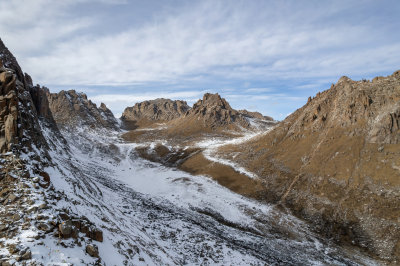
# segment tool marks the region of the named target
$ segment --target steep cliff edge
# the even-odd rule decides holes
[[[49,107],[46,101],[42,105],[44,109],[37,109],[37,103],[44,101],[39,97],[43,92],[43,88],[33,88],[31,79],[28,75],[23,73],[17,61],[0,39],[0,111],[0,125],[1,129],[0,138],[0,152],[13,151],[16,153],[23,152],[27,154],[31,151],[31,155],[35,154],[41,157],[41,162],[49,158],[47,152],[48,144],[44,138],[42,132],[40,125],[40,117],[42,117],[42,111]],[[51,120],[51,113],[46,113],[47,118]],[[54,133],[57,134],[58,129],[54,126]]]
[[[225,148],[222,153],[254,172],[263,179],[266,191],[264,194],[268,201],[280,203],[290,208],[300,216],[312,222],[318,230],[333,238],[362,246],[385,259],[398,262],[400,258],[400,136],[400,70],[387,77],[379,77],[369,81],[356,81],[343,77],[329,89],[309,99],[306,105],[299,109],[279,124],[270,132],[262,137],[240,146]]]

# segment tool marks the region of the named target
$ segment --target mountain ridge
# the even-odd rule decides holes
[[[82,93],[78,93],[74,90],[65,91],[63,90],[58,93],[50,93],[47,89],[46,94],[49,103],[49,107],[57,124],[62,127],[87,125],[93,128],[97,127],[118,130],[119,128],[118,122],[110,110],[102,102],[99,107],[94,103],[88,99],[86,94]]]
[[[400,173],[397,167],[400,163],[399,125],[400,121],[400,71],[386,77],[378,77],[370,81],[354,81],[344,76],[329,89],[309,98],[307,103],[289,116],[264,136],[239,146],[226,148],[220,152],[246,168],[258,174],[265,181],[265,194],[270,196],[268,201],[282,204],[312,223],[323,233],[340,241],[352,242],[365,248],[383,258],[396,261],[400,256],[400,232],[397,218],[399,217]],[[234,157],[225,154],[237,154],[238,149],[242,152]]]

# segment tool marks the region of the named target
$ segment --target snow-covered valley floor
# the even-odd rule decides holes
[[[104,241],[98,244],[100,256],[104,264],[109,265],[263,265],[267,264],[286,265],[300,264],[307,265],[336,264],[341,265],[374,264],[372,260],[356,252],[339,247],[326,240],[321,239],[310,231],[307,224],[287,213],[271,205],[263,204],[234,193],[205,176],[194,176],[181,171],[144,160],[136,154],[135,149],[139,144],[122,142],[117,132],[97,132],[84,129],[74,133],[63,132],[70,146],[70,152],[65,152],[61,146],[53,151],[51,155],[56,166],[46,168],[56,189],[65,193],[66,197],[57,202],[57,206],[86,217],[103,230]],[[52,263],[66,261],[78,265],[82,263],[78,256],[84,256],[78,248],[62,248],[56,254],[46,251],[53,257],[49,259]],[[86,262],[95,261],[86,255]]]

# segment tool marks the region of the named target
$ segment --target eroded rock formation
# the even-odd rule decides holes
[[[122,115],[122,120],[129,121],[138,121],[138,122],[147,120],[149,122],[163,122],[170,121],[174,119],[178,118],[184,115],[190,108],[185,101],[165,99],[158,99],[136,103],[133,107],[129,107],[125,109]]]
[[[4,67],[0,59],[0,62],[0,125],[0,152],[5,152],[12,149],[12,145],[17,143],[18,141],[17,121],[18,117],[18,101],[16,87],[16,77],[15,72],[11,69]]]
[[[118,122],[110,110],[102,103],[98,109],[97,105],[87,98],[86,94],[77,92],[73,90],[63,91],[57,93],[52,93],[46,92],[50,110],[58,126],[62,127],[89,126],[93,128],[101,128],[101,127],[118,130]]]
[[[15,58],[0,39],[0,125],[1,129],[0,138],[0,151],[3,152],[14,150],[15,152],[24,151],[40,150],[47,147],[47,144],[43,137],[41,129],[39,124],[38,113],[34,103],[37,99],[38,94],[31,94],[32,82],[29,75],[24,75]],[[48,157],[45,149],[43,149],[42,158]],[[36,149],[31,149],[34,145]]]
[[[240,111],[233,109],[225,99],[221,97],[218,93],[214,94],[206,93],[203,97],[203,99],[198,100],[188,112],[183,116],[171,122],[169,131],[170,135],[187,136],[194,136],[200,134],[229,134],[235,132],[240,132],[247,129],[251,129],[252,124],[250,119],[257,119],[263,122],[273,122],[273,119],[263,117],[260,113],[252,113],[244,110]]]

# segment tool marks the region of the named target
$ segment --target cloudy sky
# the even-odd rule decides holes
[[[371,78],[378,75],[388,75],[400,68],[400,1],[350,0],[343,1],[285,0],[208,1],[150,0],[143,1],[115,0],[0,0],[0,37],[17,58],[24,71],[30,74],[36,83],[49,87],[51,91],[74,89],[84,92],[97,103],[104,102],[117,114],[136,102],[160,97],[186,100],[191,104],[206,92],[218,92],[229,101],[234,108],[256,110],[280,120],[304,104],[308,97],[328,88],[344,74],[354,79]]]

